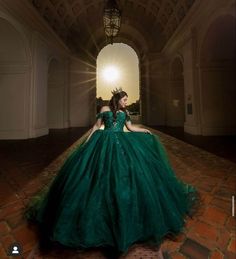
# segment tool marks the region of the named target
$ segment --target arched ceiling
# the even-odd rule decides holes
[[[127,42],[132,42],[137,48],[141,48],[140,53],[151,51],[160,51],[175,31],[191,7],[195,0],[116,0],[122,11],[122,17],[121,30],[118,37],[114,42],[122,42],[122,39]],[[84,52],[88,51],[94,55],[105,45],[105,35],[103,29],[103,22],[102,18],[105,0],[29,0],[42,16],[69,47],[74,52]]]

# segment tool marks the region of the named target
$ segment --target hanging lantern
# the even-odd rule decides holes
[[[107,0],[104,10],[103,17],[104,30],[108,41],[109,41],[109,43],[113,44],[113,38],[116,37],[120,29],[121,23],[121,12],[117,5],[116,0]]]

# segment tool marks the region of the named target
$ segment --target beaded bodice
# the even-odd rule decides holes
[[[115,122],[114,120],[112,111],[103,111],[105,112],[98,113],[96,116],[97,119],[101,118],[104,123],[104,130],[117,131],[123,131],[124,126],[126,121],[128,121],[130,120],[130,116],[126,114],[126,113],[122,111],[118,111],[117,114]]]

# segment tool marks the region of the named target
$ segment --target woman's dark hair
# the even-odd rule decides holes
[[[129,97],[125,91],[120,91],[122,92],[119,92],[113,95],[109,102],[109,106],[111,110],[113,113],[113,120],[116,121],[116,117],[118,109],[119,110],[121,110],[127,114],[125,115],[128,115],[126,109],[122,108],[121,107],[120,109],[118,104],[120,99],[121,99],[125,96]]]

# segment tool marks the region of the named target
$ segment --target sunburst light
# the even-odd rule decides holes
[[[106,66],[102,72],[102,73],[104,80],[106,80],[108,82],[113,82],[117,81],[118,77],[119,79],[120,73],[117,67],[113,66],[108,66],[107,67]]]

